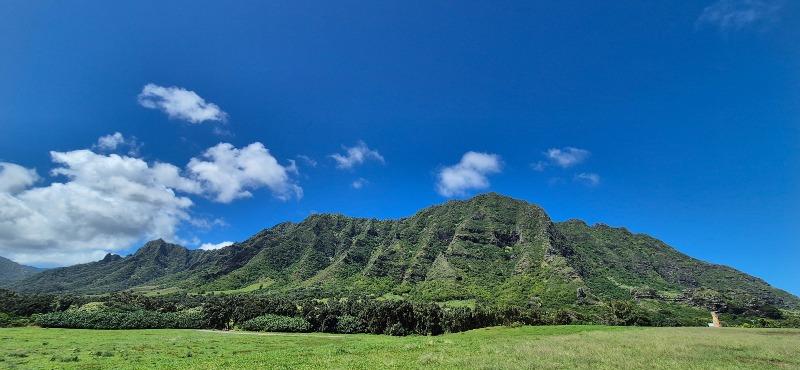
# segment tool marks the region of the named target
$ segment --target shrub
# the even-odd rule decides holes
[[[239,324],[265,314],[273,314],[287,316],[295,316],[298,312],[298,308],[295,302],[286,299],[267,297],[237,297],[231,315],[231,321],[235,324]]]
[[[25,326],[29,324],[29,320],[27,318],[14,316],[0,311],[0,328],[5,327],[16,327]]]
[[[306,320],[302,318],[269,314],[263,315],[247,321],[241,324],[241,329],[251,331],[291,332],[306,332],[310,331],[311,327],[310,323]]]
[[[385,332],[386,335],[399,336],[404,336],[408,334],[407,330],[399,323],[395,323],[387,328]]]
[[[572,324],[578,321],[576,313],[570,310],[566,309],[557,309],[552,315],[550,319],[550,323],[557,325],[567,325]]]
[[[107,310],[107,305],[103,302],[89,302],[79,307],[77,310],[85,312],[93,312]]]
[[[232,325],[234,311],[237,301],[232,297],[212,297],[202,304],[202,311],[204,319],[204,326],[213,329],[229,329]]]
[[[651,320],[641,308],[632,301],[610,301],[608,305],[610,315],[607,324],[612,325],[626,325],[647,326],[651,324]]]
[[[348,315],[343,315],[338,317],[336,328],[336,332],[344,334],[360,333],[364,331],[363,325],[360,319],[356,317]]]
[[[163,313],[151,311],[120,311],[98,310],[72,310],[35,315],[33,318],[36,325],[43,327],[78,328],[91,329],[142,329],[165,328],[202,328],[204,323],[203,316],[199,309],[192,309],[184,311]]]
[[[29,316],[33,314],[57,311],[62,311],[73,305],[82,303],[80,299],[69,296],[58,296],[34,294],[21,294],[4,289],[0,289],[0,312],[4,312],[14,316]]]

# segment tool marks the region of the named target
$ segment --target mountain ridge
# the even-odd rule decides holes
[[[262,230],[246,240],[214,251],[191,250],[160,240],[151,241],[128,257],[107,257],[100,261],[46,271],[12,284],[13,289],[30,292],[97,293],[129,289],[174,289],[198,292],[217,291],[255,291],[267,294],[303,293],[308,295],[337,296],[353,294],[398,295],[416,300],[441,301],[468,299],[506,304],[537,304],[554,307],[586,300],[637,299],[641,297],[682,302],[699,306],[718,303],[741,305],[760,302],[786,308],[800,308],[800,298],[772,287],[764,281],[723,265],[710,264],[691,257],[650,236],[599,223],[591,226],[577,219],[554,223],[540,206],[494,193],[487,193],[465,200],[454,200],[425,208],[408,217],[390,220],[348,217],[340,214],[315,214],[298,223],[286,222]]]
[[[0,284],[13,282],[33,275],[45,269],[20,264],[4,257],[0,256]]]

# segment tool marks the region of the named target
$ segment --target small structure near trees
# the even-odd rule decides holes
[[[719,319],[718,313],[715,311],[711,311],[712,321],[712,322],[708,324],[710,328],[711,327],[719,328],[721,327],[721,323]]]

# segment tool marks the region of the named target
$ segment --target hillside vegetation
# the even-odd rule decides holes
[[[725,266],[709,264],[692,258],[651,237],[600,224],[592,226],[576,220],[554,224],[541,207],[490,192],[465,201],[453,201],[425,209],[408,218],[397,220],[362,219],[330,214],[314,215],[299,223],[283,223],[262,231],[245,241],[214,251],[191,250],[159,240],[151,241],[129,257],[110,255],[97,262],[49,270],[10,284],[13,289],[24,292],[90,294],[130,289],[141,292],[249,292],[322,298],[364,295],[421,301],[448,302],[472,302],[552,308],[597,301],[646,299],[720,310],[730,309],[742,311],[767,305],[787,309],[800,308],[800,299],[761,280]]]
[[[22,265],[3,257],[0,257],[0,285],[10,283],[21,280],[34,275],[44,269]]]

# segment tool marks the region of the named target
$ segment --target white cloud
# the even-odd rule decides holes
[[[39,176],[34,169],[29,169],[12,163],[4,162],[0,162],[0,193],[15,193],[29,187],[39,180]]]
[[[555,148],[548,149],[544,154],[550,163],[550,164],[565,168],[571,167],[581,163],[587,159],[591,154],[588,150],[571,147],[566,147],[561,149]],[[538,162],[534,169],[539,170],[543,169],[545,165],[543,162]]]
[[[442,196],[449,197],[464,195],[469,190],[489,188],[490,184],[487,176],[501,171],[502,165],[500,157],[495,154],[483,153],[470,151],[465,153],[459,163],[442,169],[438,175],[437,190]]]
[[[598,174],[594,173],[580,173],[575,175],[575,180],[583,183],[588,186],[595,186],[599,185],[600,181],[600,177]]]
[[[531,168],[534,170],[538,172],[541,172],[545,170],[548,165],[548,163],[543,161],[538,161],[538,162],[531,164]]]
[[[252,196],[251,190],[263,187],[268,187],[274,196],[285,201],[293,197],[302,198],[302,188],[295,184],[289,175],[293,171],[291,166],[282,166],[278,162],[261,143],[255,142],[239,150],[228,143],[222,143],[210,148],[199,158],[192,158],[187,167],[193,178],[201,182],[204,189],[213,195],[215,200],[219,202],[228,203],[235,199]]]
[[[341,147],[345,150],[345,154],[334,153],[329,156],[336,162],[336,167],[342,169],[350,169],[358,165],[362,164],[368,160],[374,160],[381,163],[385,163],[383,156],[376,150],[370,149],[364,141],[359,141],[354,147],[347,147],[345,146]]]
[[[354,180],[351,185],[354,189],[360,189],[362,188],[368,184],[368,180],[367,180],[363,178],[359,178],[355,180]]]
[[[157,182],[167,187],[190,194],[200,194],[204,192],[202,185],[198,180],[186,177],[181,174],[181,170],[177,166],[167,163],[156,162],[153,165],[151,170],[153,175]]]
[[[225,220],[221,218],[210,218],[194,217],[188,221],[193,227],[200,229],[207,230],[211,229],[215,227],[222,227],[229,226]],[[195,238],[190,244],[196,245],[201,243],[199,239]]]
[[[317,161],[310,157],[305,155],[297,155],[297,158],[301,160],[304,164],[310,167],[316,167],[318,163],[317,162]]]
[[[775,0],[719,0],[704,9],[697,21],[697,25],[710,25],[716,27],[723,32],[740,30],[751,25],[768,23],[775,21],[782,6],[782,2]]]
[[[195,92],[177,86],[167,87],[159,86],[151,83],[144,86],[138,97],[139,104],[146,108],[162,110],[171,118],[184,120],[194,124],[201,123],[205,121],[225,121],[227,116],[216,104],[206,101]]]
[[[116,150],[117,147],[125,142],[125,140],[122,134],[118,132],[114,132],[116,133],[100,137],[96,145],[99,149],[103,150],[107,150],[111,151]]]
[[[209,243],[205,243],[200,246],[199,249],[206,250],[214,250],[223,248],[234,244],[233,242],[229,241],[225,241],[215,244]]]
[[[207,150],[200,159],[194,157],[184,170],[169,163],[155,162],[149,163],[139,158],[115,154],[104,154],[85,149],[65,152],[49,152],[56,167],[49,172],[54,177],[64,177],[44,186],[34,186],[39,177],[34,170],[11,163],[0,162],[0,255],[28,264],[65,265],[100,259],[107,253],[123,251],[145,240],[161,238],[175,242],[185,242],[177,236],[180,226],[208,227],[221,224],[221,220],[209,220],[191,217],[190,210],[194,203],[187,195],[205,195],[223,203],[249,194],[248,190],[266,186],[279,198],[302,195],[302,189],[291,181],[288,175],[291,169],[278,164],[261,143],[254,143],[241,149],[233,148],[231,144],[222,143]]]
[[[124,147],[128,147],[128,155],[133,156],[138,156],[141,145],[140,145],[135,137],[129,137],[127,138],[119,132],[115,132],[115,133],[103,136],[101,136],[93,147],[95,149],[102,152],[110,152],[115,151],[119,148]]]
[[[112,154],[104,156],[85,149],[67,152],[51,152],[52,160],[59,166],[50,172],[55,176],[66,176],[65,182],[54,182],[47,186],[27,188],[16,193],[0,192],[0,254],[22,263],[63,265],[97,259],[110,251],[121,251],[142,240],[161,237],[177,241],[176,233],[180,223],[190,218],[188,210],[192,205],[191,199],[176,195],[174,188],[162,182],[160,171],[161,164],[150,165],[140,159]]]
[[[296,161],[292,159],[288,159],[287,161],[289,165],[285,167],[287,172],[288,172],[295,175],[299,175],[299,169]]]

